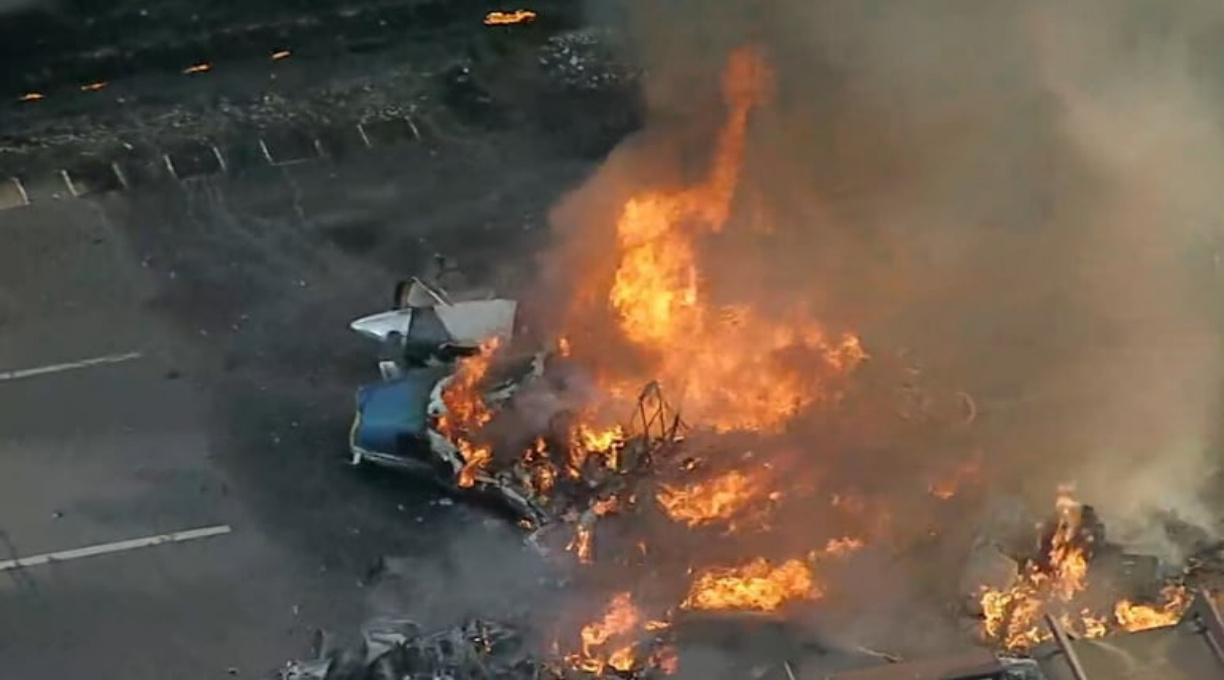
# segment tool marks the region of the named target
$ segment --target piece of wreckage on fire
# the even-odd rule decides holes
[[[600,433],[581,431],[555,403],[541,403],[564,389],[551,381],[566,381],[564,349],[532,346],[518,320],[518,302],[485,292],[451,293],[416,278],[397,284],[391,310],[352,321],[352,330],[379,343],[379,380],[358,388],[349,444],[353,462],[380,465],[408,471],[453,491],[496,501],[530,531],[529,542],[544,553],[584,556],[597,519],[621,510],[621,499],[635,497],[642,481],[669,463],[683,469],[687,462],[680,454],[687,426],[654,383],[644,386],[635,408],[618,428]],[[1180,619],[1141,630],[1084,637],[1055,617],[1038,618],[1029,634],[1043,640],[1020,658],[981,649],[966,655],[905,662],[887,656],[868,660],[867,668],[817,675],[822,680],[1099,680],[1125,677],[1137,680],[1224,680],[1224,623],[1206,591],[1195,593]],[[487,636],[511,639],[517,634],[497,623],[474,621],[461,628],[433,633],[399,631],[379,644],[365,644],[355,666],[401,663],[407,657],[429,659],[430,672],[455,677],[565,677],[549,660],[495,659]],[[514,410],[516,424],[531,423],[540,431],[510,437],[513,456],[502,461],[491,444],[470,438],[496,429],[496,417]],[[802,663],[781,662],[763,677],[795,680]],[[1103,536],[1091,532],[1102,562],[1111,555]],[[542,424],[522,412],[536,410],[551,414]],[[337,669],[334,655],[313,667]],[[1101,527],[1087,520],[1084,529]],[[317,677],[307,671],[296,677]]]
[[[536,540],[552,533],[542,530],[565,524],[580,528],[614,507],[614,498],[657,458],[682,440],[686,426],[654,382],[643,387],[636,407],[623,424],[598,432],[587,430],[573,421],[573,414],[557,406],[555,397],[567,379],[563,347],[530,346],[519,320],[517,301],[477,290],[456,295],[416,277],[396,284],[391,310],[353,320],[351,330],[380,344],[378,365],[381,379],[358,388],[349,444],[353,464],[372,464],[407,471],[455,492],[490,500],[513,513],[521,526],[535,531]],[[535,429],[525,440],[521,431],[512,433],[513,446],[496,447],[475,438],[497,431],[496,417],[513,410],[517,431],[527,422]],[[498,457],[498,448],[515,451],[509,459]],[[546,422],[539,422],[538,412],[550,413]]]

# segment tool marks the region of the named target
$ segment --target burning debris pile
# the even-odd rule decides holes
[[[636,611],[628,601],[622,601],[601,620],[583,628],[582,653],[568,656],[538,654],[534,652],[523,629],[510,624],[479,619],[471,619],[442,630],[424,631],[415,622],[398,619],[376,620],[364,628],[360,642],[350,647],[327,649],[323,634],[317,634],[313,660],[289,662],[277,674],[278,680],[368,680],[396,678],[531,680],[597,680],[601,678],[636,678],[643,680],[661,677],[674,670],[674,661],[659,637],[654,643],[660,648],[653,668],[640,667],[625,653],[602,656],[607,645],[620,642],[635,630]]]
[[[565,677],[566,673],[641,677],[674,671],[678,656],[667,637],[683,620],[716,612],[785,619],[817,602],[837,601],[836,576],[866,552],[895,562],[920,520],[900,516],[868,488],[825,478],[803,459],[836,446],[796,441],[795,426],[801,415],[832,422],[857,404],[854,387],[869,358],[856,334],[831,330],[802,305],[765,309],[716,299],[698,266],[703,241],[717,238],[734,218],[751,112],[771,97],[772,75],[762,56],[747,48],[732,53],[721,81],[725,110],[704,176],[669,187],[635,191],[624,200],[604,244],[585,239],[574,247],[600,249],[598,257],[575,256],[575,262],[600,262],[577,278],[560,332],[524,353],[513,301],[486,298],[460,301],[417,280],[392,312],[356,321],[353,327],[390,347],[384,383],[360,391],[351,447],[355,462],[380,462],[414,469],[461,493],[481,493],[504,502],[540,553],[563,563],[584,593],[597,592],[606,605],[568,638],[558,634],[550,661],[500,661],[486,635],[463,628],[442,638],[402,635],[391,652],[362,652],[363,663],[420,656],[417,645],[442,639],[474,669],[453,677]],[[1084,639],[1167,626],[1181,620],[1189,605],[1189,576],[1161,583],[1154,560],[1126,553],[1106,541],[1104,527],[1091,507],[1080,504],[1064,488],[1032,554],[1006,555],[1013,567],[1006,583],[983,585],[976,596],[982,642],[1002,654],[1024,654],[1057,635],[1049,621]],[[949,473],[932,478],[932,466],[894,471],[900,478],[913,471],[922,514],[960,512],[960,499],[981,473],[980,451]],[[918,387],[906,387],[904,404],[886,409],[902,427],[932,428],[929,400]],[[950,421],[962,430],[975,423],[979,406],[967,393],[954,392],[958,412]],[[918,528],[923,536],[939,533],[928,525]],[[394,388],[389,408],[379,399]]]
[[[996,587],[982,586],[979,603],[983,620],[983,633],[989,642],[1010,652],[1024,652],[1053,636],[1043,622],[1044,617],[1053,616],[1064,629],[1082,638],[1099,638],[1114,632],[1133,632],[1171,625],[1183,617],[1191,601],[1190,588],[1199,575],[1194,567],[1184,569],[1175,578],[1162,582],[1157,573],[1157,558],[1130,554],[1107,542],[1105,528],[1092,507],[1074,500],[1070,487],[1059,488],[1054,518],[1042,525],[1036,551],[1017,560],[1018,567],[1009,583]]]

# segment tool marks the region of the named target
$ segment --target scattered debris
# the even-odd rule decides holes
[[[276,676],[280,680],[369,680],[388,678],[422,678],[460,680],[490,679],[507,680],[563,680],[571,678],[652,678],[660,675],[645,668],[632,674],[612,670],[595,672],[581,671],[568,667],[562,659],[546,659],[531,653],[521,631],[510,625],[474,618],[455,627],[425,633],[415,622],[401,619],[385,619],[367,626],[359,643],[352,647],[326,651],[324,643],[316,642],[317,658],[308,661],[288,663]]]

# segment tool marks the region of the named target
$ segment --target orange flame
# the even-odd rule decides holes
[[[742,472],[734,470],[707,481],[694,483],[684,487],[661,485],[655,498],[669,518],[693,527],[721,520],[731,519],[761,497],[764,491],[764,485],[760,479],[750,477]]]
[[[458,475],[457,483],[460,488],[470,488],[475,485],[478,472],[484,470],[492,459],[492,450],[487,446],[476,446],[463,439],[459,439],[458,444],[464,463]]]
[[[620,450],[626,439],[622,426],[598,427],[581,422],[574,426],[570,434],[569,457],[569,474],[576,478],[581,476],[584,467],[592,457],[597,458],[602,467],[612,470],[618,470],[620,463]]]
[[[1115,604],[1114,615],[1117,622],[1124,630],[1131,632],[1172,625],[1180,621],[1190,603],[1189,593],[1184,586],[1170,585],[1163,588],[1159,602],[1153,605],[1136,604],[1124,599]]]
[[[566,548],[578,557],[580,563],[585,564],[590,564],[593,560],[592,552],[593,546],[593,533],[590,527],[579,523],[576,527],[574,537]]]
[[[624,337],[654,359],[653,378],[684,396],[684,411],[695,420],[721,430],[777,429],[803,408],[822,397],[824,373],[836,374],[852,369],[866,356],[854,336],[830,337],[820,325],[795,312],[786,323],[776,323],[741,305],[711,306],[697,260],[698,238],[723,231],[730,218],[740,179],[750,112],[769,98],[773,76],[762,57],[751,49],[742,49],[732,53],[722,81],[728,117],[714,145],[711,169],[703,182],[677,191],[645,190],[631,197],[624,205],[616,225],[618,261],[608,298]],[[818,357],[825,370],[793,370],[780,364],[779,355],[797,350]]]
[[[511,12],[497,11],[492,11],[486,14],[483,24],[487,25],[507,25],[533,22],[537,17],[537,13],[530,10],[520,9]]]
[[[763,558],[757,558],[740,567],[719,567],[705,570],[692,585],[681,608],[699,610],[740,610],[775,611],[789,601],[820,599],[824,591],[816,584],[811,568],[801,560],[789,560],[775,567]]]
[[[457,482],[460,487],[469,488],[475,484],[477,473],[487,467],[492,458],[492,450],[487,446],[473,444],[469,438],[492,419],[493,414],[484,401],[480,388],[499,343],[495,338],[482,344],[480,354],[461,362],[442,393],[442,401],[446,408],[446,415],[438,419],[437,426],[439,433],[456,443],[462,456],[464,464],[459,473]]]
[[[601,619],[581,628],[582,652],[580,657],[571,657],[570,661],[580,668],[592,673],[602,672],[607,665],[621,671],[627,671],[633,668],[636,658],[636,637],[643,620],[642,614],[634,604],[630,593],[624,592],[614,596]]]
[[[1108,631],[1107,619],[1084,608],[1074,609],[1075,599],[1087,589],[1088,556],[1078,537],[1082,528],[1082,505],[1072,498],[1070,486],[1059,488],[1056,504],[1057,520],[1047,557],[1048,565],[1027,562],[1008,587],[1002,589],[982,588],[980,603],[984,615],[983,628],[985,635],[1008,650],[1022,651],[1049,638],[1050,634],[1041,624],[1041,616],[1046,613],[1055,614],[1065,628],[1084,637],[1099,637]]]

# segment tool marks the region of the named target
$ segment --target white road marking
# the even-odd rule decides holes
[[[127,353],[97,357],[78,361],[17,370],[5,371],[0,372],[0,381],[9,381],[74,370],[101,365],[120,363],[140,358],[144,355],[140,352],[131,352]]]
[[[0,562],[0,572],[21,568],[44,565],[51,563],[127,551],[169,543],[175,543],[206,538],[230,533],[232,529],[227,524],[209,527],[117,542],[21,558]]]

